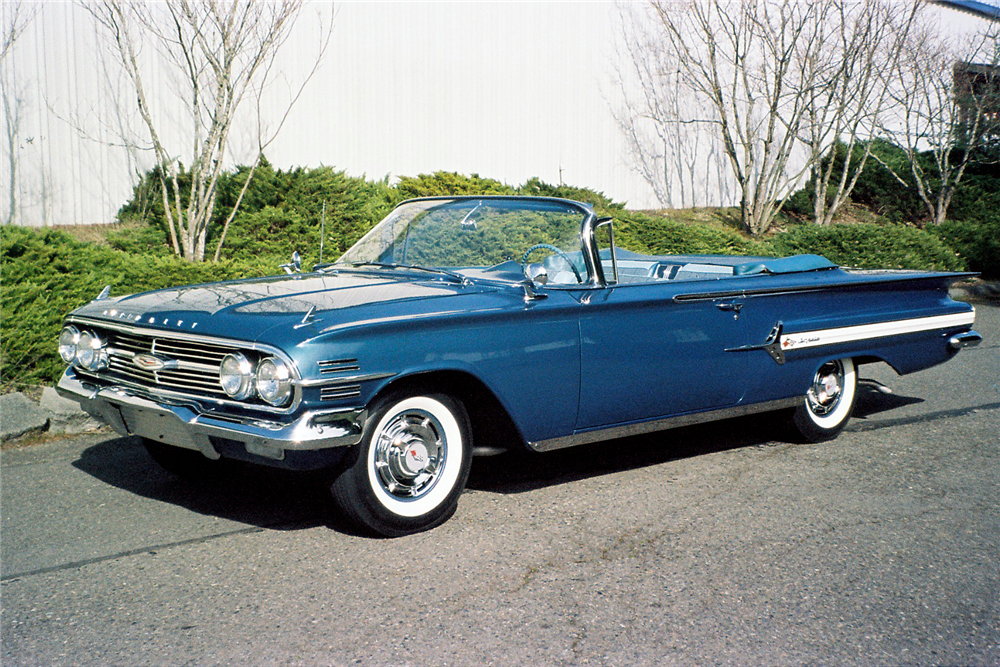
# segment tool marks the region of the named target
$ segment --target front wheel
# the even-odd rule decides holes
[[[857,379],[855,366],[851,358],[845,358],[824,363],[817,371],[802,403],[793,411],[792,422],[799,434],[809,442],[821,442],[836,437],[844,427],[852,414],[856,398]]]
[[[467,479],[471,462],[471,429],[466,411],[460,402],[442,394],[394,394],[378,401],[371,411],[365,426],[362,442],[357,446],[352,462],[332,483],[331,492],[336,505],[354,524],[380,535],[394,537],[426,530],[442,523],[452,516]]]

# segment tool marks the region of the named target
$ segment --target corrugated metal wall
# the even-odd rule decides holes
[[[517,185],[532,177],[594,188],[636,207],[655,205],[648,187],[627,168],[624,147],[603,95],[609,92],[613,5],[609,3],[351,3],[337,6],[333,41],[322,65],[266,155],[278,167],[329,165],[372,178],[445,170],[479,174]],[[27,225],[86,224],[112,221],[118,208],[129,198],[136,171],[152,164],[148,152],[122,149],[121,126],[138,127],[133,94],[122,80],[107,40],[84,9],[72,3],[48,2],[34,5],[36,14],[2,65],[4,94],[18,120],[15,153],[15,223]],[[277,78],[269,89],[265,115],[274,127],[293,91],[316,56],[319,19],[329,20],[331,5],[324,3],[308,4],[280,55]],[[180,140],[184,115],[171,95],[171,72],[159,65],[149,70],[151,97],[172,111],[160,132],[171,136],[179,155],[190,147]],[[246,162],[253,154],[255,141],[248,118],[232,134],[230,162]],[[0,182],[0,220],[6,220],[9,209],[10,158],[5,125]]]

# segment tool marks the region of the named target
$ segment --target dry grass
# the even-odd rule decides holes
[[[89,225],[57,225],[53,228],[68,234],[78,241],[85,242],[95,243],[99,245],[107,245],[107,235],[111,232],[117,232],[140,227],[143,223],[137,220],[132,220],[122,223],[93,224]]]

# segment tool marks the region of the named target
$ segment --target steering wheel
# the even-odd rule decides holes
[[[524,265],[531,253],[538,249],[546,249],[551,250],[562,258],[570,268],[579,283],[584,282],[580,274],[569,256],[563,251],[554,245],[546,243],[540,243],[532,246],[526,251],[522,257],[521,264]]]

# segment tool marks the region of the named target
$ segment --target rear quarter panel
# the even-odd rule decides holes
[[[748,295],[744,311],[750,345],[763,343],[776,324],[780,323],[784,334],[807,332],[972,312],[972,306],[951,300],[946,289],[955,276],[926,274],[912,276],[883,274],[874,282],[867,276],[836,271],[809,276],[779,277],[792,291]],[[849,342],[798,349],[784,349],[785,363],[779,366],[764,350],[749,351],[750,378],[744,402],[757,402],[804,394],[817,368],[826,361],[846,357],[869,361],[884,361],[901,374],[911,373],[946,361],[957,353],[947,345],[947,337],[971,327],[967,325],[898,335],[874,337]],[[811,284],[819,290],[793,291]]]

